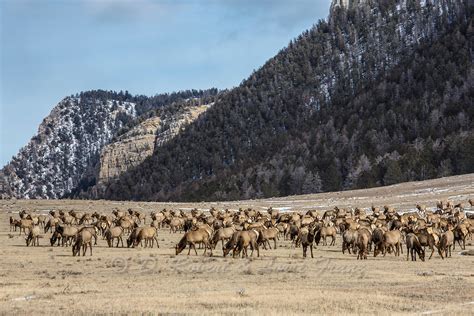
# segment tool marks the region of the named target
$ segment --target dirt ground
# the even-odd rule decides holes
[[[289,242],[280,239],[276,250],[261,250],[259,258],[243,259],[223,258],[219,243],[212,258],[202,256],[203,250],[198,250],[200,256],[187,256],[187,250],[178,256],[174,256],[174,246],[183,233],[170,234],[167,228],[159,231],[160,248],[108,248],[104,239],[93,250],[93,256],[73,257],[70,247],[49,247],[49,233],[40,240],[41,247],[26,247],[24,237],[9,231],[8,218],[23,208],[45,213],[52,209],[71,209],[109,211],[116,207],[123,209],[130,207],[146,210],[159,210],[165,207],[176,209],[203,208],[234,208],[250,206],[263,209],[272,206],[283,210],[328,209],[336,205],[366,207],[389,204],[403,210],[412,209],[417,202],[432,207],[438,199],[448,198],[454,201],[465,202],[474,196],[474,174],[374,189],[289,197],[265,200],[218,203],[169,204],[98,201],[31,201],[21,200],[0,202],[0,314],[88,314],[92,313],[139,314],[147,313],[182,314],[357,314],[361,313],[406,314],[474,314],[474,256],[461,256],[459,246],[447,260],[442,260],[437,253],[427,262],[406,261],[406,249],[401,257],[390,255],[358,261],[355,255],[342,254],[340,237],[334,246],[319,246],[314,251],[314,258],[303,259],[301,248],[293,248]],[[468,250],[474,251],[473,241],[469,241]]]

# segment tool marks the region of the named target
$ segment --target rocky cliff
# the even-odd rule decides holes
[[[139,165],[156,150],[175,136],[187,125],[192,122],[208,109],[210,105],[190,105],[171,115],[157,116],[147,119],[119,137],[116,141],[104,147],[101,154],[100,161],[100,168],[98,178],[99,185],[102,185],[119,176],[128,170]]]

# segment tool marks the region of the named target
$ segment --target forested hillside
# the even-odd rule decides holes
[[[102,197],[113,199],[176,200],[208,200],[254,198],[385,185],[410,180],[419,180],[474,171],[473,96],[473,12],[469,1],[393,1],[372,2],[346,7],[334,7],[328,20],[321,21],[310,30],[305,32],[236,88],[223,95],[209,111],[142,164],[110,184]]]

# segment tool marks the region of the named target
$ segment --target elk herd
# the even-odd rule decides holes
[[[367,259],[371,252],[374,257],[390,255],[400,256],[406,247],[406,260],[425,260],[425,251],[430,252],[429,259],[431,259],[436,250],[441,260],[451,256],[451,251],[455,249],[457,243],[461,249],[465,249],[467,239],[471,241],[474,228],[474,216],[465,210],[462,204],[455,204],[449,201],[440,201],[432,208],[417,204],[415,211],[401,212],[390,206],[352,209],[336,208],[323,212],[312,210],[304,212],[281,212],[272,208],[262,212],[254,209],[218,210],[212,208],[208,211],[195,209],[186,212],[182,210],[177,211],[171,210],[154,211],[147,213],[130,209],[126,211],[116,209],[107,214],[73,211],[50,211],[48,215],[25,211],[19,211],[19,218],[10,217],[10,230],[26,234],[26,246],[39,246],[39,240],[47,233],[51,233],[50,246],[72,246],[73,256],[86,254],[88,247],[91,256],[93,246],[97,245],[99,237],[107,242],[108,247],[124,247],[124,237],[127,247],[159,247],[158,233],[184,234],[174,248],[177,256],[187,248],[187,254],[198,254],[196,247],[203,248],[203,253],[212,256],[219,244],[224,257],[232,253],[233,257],[246,257],[255,255],[260,256],[260,250],[276,250],[279,240],[286,240],[294,248],[301,248],[303,257],[307,256],[308,247],[312,258],[315,247],[335,246],[339,236],[342,253],[356,255],[358,259]],[[474,200],[468,201],[472,207]]]

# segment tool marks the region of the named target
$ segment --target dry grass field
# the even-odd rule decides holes
[[[98,246],[93,248],[93,256],[73,257],[70,247],[49,247],[49,232],[40,241],[41,247],[26,247],[24,237],[9,231],[8,217],[23,209],[36,210],[45,213],[52,209],[100,211],[110,211],[114,208],[138,208],[148,212],[166,207],[175,209],[197,207],[235,208],[252,206],[257,209],[272,206],[285,210],[328,209],[336,205],[365,207],[388,204],[404,209],[411,209],[418,201],[432,207],[436,200],[445,198],[465,202],[474,196],[474,174],[376,189],[291,197],[267,200],[218,203],[169,204],[96,201],[0,201],[0,314],[126,314],[284,314],[359,314],[363,313],[382,314],[474,314],[474,257],[460,255],[458,246],[450,259],[442,260],[437,253],[427,262],[406,261],[406,248],[399,258],[390,253],[385,257],[369,255],[368,261],[357,261],[356,255],[342,254],[340,236],[333,247],[319,245],[314,252],[315,258],[302,259],[302,249],[292,247],[289,241],[279,240],[277,250],[262,250],[259,258],[245,259],[223,258],[219,243],[212,257],[203,257],[200,249],[199,256],[187,256],[187,250],[178,256],[174,256],[174,246],[183,233],[170,234],[166,228],[159,231],[160,248],[108,248],[106,242],[100,238]],[[466,249],[474,250],[471,239]]]

